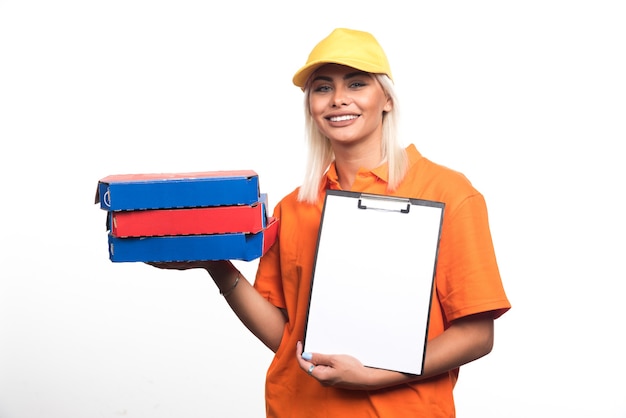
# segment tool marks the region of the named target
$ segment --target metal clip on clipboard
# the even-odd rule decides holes
[[[358,201],[358,209],[365,209],[399,212],[407,214],[409,213],[411,204],[409,199],[405,198],[372,195],[366,194],[362,194]],[[366,205],[362,202],[366,200],[371,201],[374,205]],[[402,207],[397,207],[400,203]]]

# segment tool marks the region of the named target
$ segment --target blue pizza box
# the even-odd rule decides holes
[[[96,194],[95,203],[100,203],[100,208],[109,211],[156,209],[234,205],[251,205],[260,201],[259,181],[257,173],[251,170],[236,170],[234,171],[217,171],[181,173],[130,174],[112,175],[102,178],[98,183]]]
[[[159,262],[213,260],[236,260],[251,261],[262,256],[273,244],[276,240],[279,221],[273,217],[269,217],[267,226],[259,233],[240,233],[168,236],[130,237],[121,238],[108,234],[109,255],[111,262]]]

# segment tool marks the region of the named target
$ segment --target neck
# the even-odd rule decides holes
[[[355,180],[357,172],[361,169],[370,170],[380,165],[382,157],[379,143],[376,143],[372,146],[334,147],[335,160],[335,164],[340,184],[343,190],[350,190]]]

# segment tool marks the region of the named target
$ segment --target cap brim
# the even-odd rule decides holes
[[[308,64],[300,68],[294,75],[292,80],[293,84],[303,89],[307,81],[310,76],[316,69],[325,64],[332,63],[328,61],[317,61]]]
[[[365,72],[377,74],[385,74],[391,78],[391,74],[389,74],[382,68],[372,66],[370,63],[354,60],[346,59],[341,60],[322,60],[314,61],[300,68],[294,75],[292,80],[295,85],[303,89],[305,86],[310,76],[321,66],[327,64],[337,64],[347,66]]]

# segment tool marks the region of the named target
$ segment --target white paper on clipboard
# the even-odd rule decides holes
[[[422,373],[434,279],[443,216],[444,204],[440,202],[329,190],[326,195],[318,241],[304,341],[305,351],[329,354],[349,354],[360,360],[365,366],[391,370],[418,375]]]

